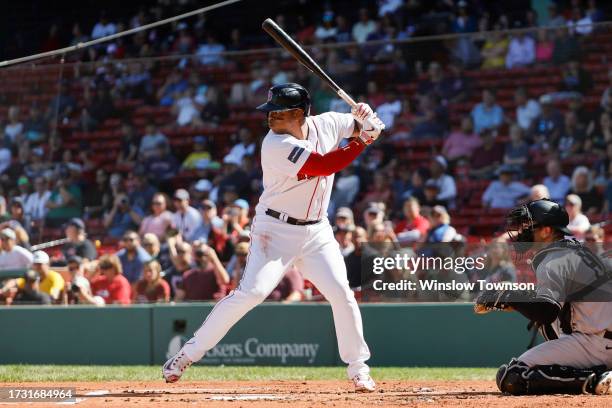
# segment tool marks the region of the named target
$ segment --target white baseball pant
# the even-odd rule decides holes
[[[234,291],[218,302],[194,335],[183,347],[184,352],[191,361],[198,361],[223,338],[232,326],[236,323],[249,311],[264,300],[278,284],[288,269],[295,264],[305,277],[313,283],[331,304],[337,338],[340,357],[348,366],[348,377],[353,378],[356,374],[369,374],[369,368],[365,363],[370,357],[369,349],[364,339],[361,315],[353,293],[349,287],[344,261],[328,220],[324,219],[317,224],[305,226],[291,225],[266,215],[258,214],[253,221],[251,236],[251,243],[246,267],[239,285]]]

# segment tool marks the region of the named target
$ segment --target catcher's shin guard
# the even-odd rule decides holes
[[[577,394],[582,393],[594,393],[597,380],[605,370],[605,366],[599,366],[587,369],[579,369],[567,366],[553,365],[529,367],[524,363],[513,358],[509,363],[501,366],[496,376],[496,383],[501,392],[516,395],[535,395],[559,393]]]

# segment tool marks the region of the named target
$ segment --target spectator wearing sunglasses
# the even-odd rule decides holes
[[[120,261],[124,277],[132,284],[141,278],[144,264],[152,259],[151,255],[141,246],[139,237],[137,233],[133,231],[128,231],[123,236],[122,243],[123,248],[116,254]]]

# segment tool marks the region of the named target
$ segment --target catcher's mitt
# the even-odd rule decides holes
[[[475,301],[474,312],[478,314],[485,314],[491,311],[512,311],[513,309],[509,304],[509,300],[511,292],[506,290],[486,290],[481,292]]]

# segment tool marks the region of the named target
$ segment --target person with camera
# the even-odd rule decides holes
[[[144,216],[143,210],[136,206],[131,206],[127,195],[123,193],[120,193],[115,196],[114,204],[110,212],[104,217],[104,225],[108,230],[108,236],[115,238],[120,238],[129,230],[137,230]]]
[[[66,282],[64,291],[63,302],[65,304],[90,304],[98,306],[104,306],[105,303],[103,298],[99,296],[93,296],[91,289],[91,285],[85,274],[85,266],[86,260],[77,255],[73,255],[67,259],[67,268],[71,277],[70,282]]]
[[[195,267],[187,271],[183,275],[181,290],[177,290],[176,300],[189,301],[201,301],[220,300],[226,293],[226,288],[230,281],[229,275],[217,255],[214,249],[203,243],[197,242],[193,243],[195,263]]]

